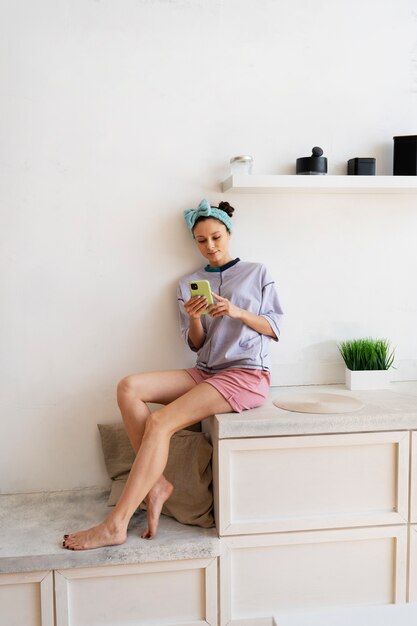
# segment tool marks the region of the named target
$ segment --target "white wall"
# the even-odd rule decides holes
[[[0,340],[1,358],[0,492],[60,489],[107,484],[95,423],[119,419],[114,393],[118,379],[131,371],[192,365],[194,356],[183,346],[178,333],[175,294],[177,278],[202,263],[181,218],[183,209],[197,204],[206,195],[214,204],[222,198],[219,182],[228,175],[228,157],[247,152],[255,157],[254,173],[292,173],[296,157],[308,155],[313,144],[322,146],[329,160],[329,174],[344,173],[347,159],[356,156],[376,156],[378,174],[392,173],[392,135],[417,134],[417,0],[352,0],[328,1],[240,0],[0,0],[1,280]],[[417,358],[416,318],[417,220],[416,196],[227,195],[236,208],[233,253],[241,258],[266,262],[276,279],[287,314],[281,342],[274,350],[274,384],[332,381],[341,377],[336,341],[361,335],[388,336],[397,348],[397,359],[412,371]]]

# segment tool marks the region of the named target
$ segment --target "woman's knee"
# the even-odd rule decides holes
[[[163,409],[157,409],[151,413],[147,418],[145,428],[145,435],[149,436],[152,435],[162,436],[167,435],[169,436],[173,433],[170,433],[166,419],[164,417],[164,413]]]
[[[119,381],[117,388],[117,399],[119,406],[124,406],[126,402],[130,402],[133,398],[140,399],[140,392],[141,388],[139,379],[139,375],[128,375]]]

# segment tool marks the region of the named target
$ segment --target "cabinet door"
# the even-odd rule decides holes
[[[216,514],[220,536],[242,534],[366,526],[388,524],[406,524],[408,519],[409,432],[379,432],[370,433],[220,440],[217,463],[216,490],[220,495]]]
[[[146,626],[150,624],[184,626],[201,626],[206,625],[217,626],[217,559],[193,559],[188,560],[132,565],[110,566],[94,568],[82,568],[57,571],[55,575],[57,626],[99,626],[115,624],[119,626]]]
[[[10,574],[0,574],[0,626],[54,626],[53,574],[48,571]]]
[[[247,620],[267,620],[283,611],[304,610],[314,610],[327,607],[399,603],[406,602],[407,557],[407,525],[375,528],[360,528],[341,530],[240,536],[223,538],[220,562],[220,588],[221,624],[241,625]]]

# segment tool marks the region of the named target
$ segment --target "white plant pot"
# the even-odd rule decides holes
[[[386,389],[390,386],[390,370],[372,370],[352,371],[346,368],[345,369],[345,383],[347,388],[353,390],[363,390]]]

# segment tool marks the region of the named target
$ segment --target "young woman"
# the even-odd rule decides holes
[[[197,353],[196,368],[136,374],[125,377],[118,385],[118,402],[127,432],[136,455],[126,486],[115,508],[101,524],[90,529],[64,536],[63,547],[74,551],[121,544],[126,540],[128,523],[141,502],[146,498],[148,527],[141,537],[150,539],[156,535],[162,507],[173,491],[173,486],[162,475],[167,462],[170,438],[174,433],[215,413],[237,412],[262,405],[268,392],[270,379],[268,355],[270,342],[278,339],[282,312],[272,278],[263,265],[232,259],[229,250],[234,209],[226,202],[220,203],[219,207],[211,207],[207,200],[202,200],[198,207],[184,212],[186,222],[202,255],[209,262],[203,269],[199,269],[181,280],[178,289],[181,331],[190,348]],[[206,315],[207,301],[202,297],[190,297],[189,281],[209,279],[215,302]],[[165,405],[151,413],[147,406],[148,401]]]

